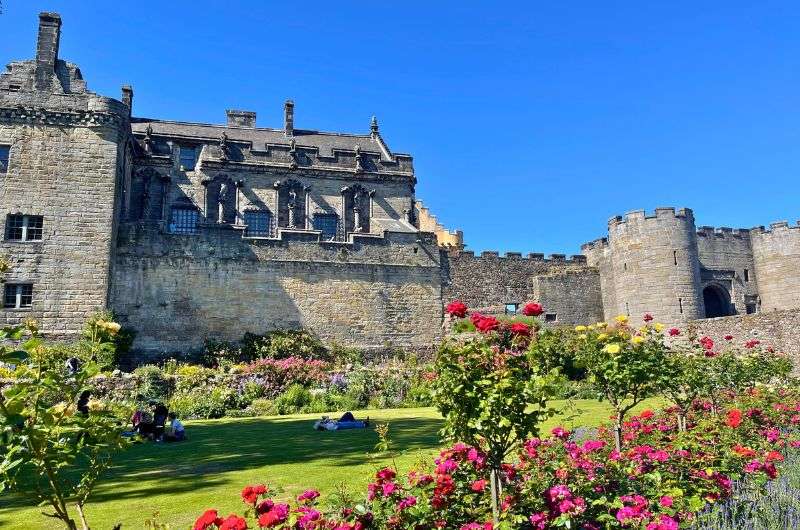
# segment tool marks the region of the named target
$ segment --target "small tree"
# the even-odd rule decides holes
[[[32,335],[17,350],[0,345],[0,362],[19,364],[29,362],[26,370],[0,394],[0,417],[4,454],[0,463],[0,490],[18,491],[36,499],[40,504],[50,506],[53,512],[43,514],[59,520],[70,530],[78,527],[70,513],[70,505],[74,506],[84,530],[89,528],[84,511],[84,507],[99,477],[109,466],[114,453],[127,445],[121,434],[124,425],[101,401],[88,399],[89,379],[98,372],[96,363],[86,362],[71,372],[65,367],[55,367],[41,360],[45,346],[32,326],[27,329],[20,327],[0,330],[0,341],[21,341],[27,332]],[[108,349],[100,344],[94,344],[99,351]]]
[[[661,395],[674,405],[677,411],[678,430],[686,431],[686,417],[691,406],[697,399],[708,395],[713,385],[712,378],[711,364],[708,357],[696,351],[673,350],[666,355],[665,374],[660,391]]]
[[[466,341],[449,341],[444,343],[439,352],[436,363],[437,378],[433,390],[434,402],[446,421],[441,433],[446,439],[463,442],[480,448],[486,453],[490,472],[493,515],[497,522],[502,485],[500,474],[502,463],[519,441],[537,433],[540,423],[555,413],[546,403],[555,396],[559,373],[558,368],[548,369],[541,368],[532,350],[532,327],[524,323],[501,323],[492,317],[473,315],[473,323],[482,334]]]
[[[622,427],[626,414],[647,397],[656,393],[667,375],[666,366],[666,350],[661,333],[662,326],[658,324],[651,326],[648,321],[652,318],[646,315],[646,325],[636,330],[628,326],[628,318],[623,316],[617,317],[615,326],[578,326],[576,329],[580,334],[576,343],[576,364],[586,370],[589,378],[597,388],[601,400],[605,399],[610,403],[614,411],[614,433],[616,449],[622,451]]]

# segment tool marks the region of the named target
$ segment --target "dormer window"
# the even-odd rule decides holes
[[[10,145],[0,145],[0,173],[5,173],[8,171],[10,154]]]
[[[185,171],[194,171],[196,164],[196,150],[194,147],[186,146],[180,146],[179,151],[180,167]]]

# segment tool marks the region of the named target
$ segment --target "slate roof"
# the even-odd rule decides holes
[[[224,131],[231,142],[247,142],[252,144],[254,149],[264,149],[266,144],[289,145],[291,137],[286,136],[283,129],[238,127],[220,125],[169,121],[144,118],[133,118],[131,125],[133,132],[138,135],[143,135],[150,124],[153,134],[163,136],[206,140],[210,142],[217,142]],[[333,156],[333,150],[355,151],[357,145],[364,152],[380,153],[383,160],[392,160],[395,156],[379,135],[364,135],[324,132],[312,130],[294,129],[293,136],[298,147],[313,147],[319,149],[320,156]]]

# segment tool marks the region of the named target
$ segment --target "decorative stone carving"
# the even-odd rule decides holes
[[[364,170],[362,155],[360,146],[356,145],[355,148],[355,173],[362,173]]]
[[[152,135],[153,131],[152,127],[149,123],[145,132],[145,136],[143,140],[144,150],[147,154],[152,154],[153,150],[153,140]]]
[[[231,150],[227,133],[223,132],[219,139],[220,161],[228,161],[231,157]]]
[[[290,161],[290,169],[296,169],[299,165],[298,161],[298,157],[296,147],[296,142],[293,137],[290,141],[290,147],[289,151]]]

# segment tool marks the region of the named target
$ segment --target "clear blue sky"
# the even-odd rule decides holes
[[[117,97],[122,83],[135,86],[135,115],[188,121],[223,122],[225,108],[256,110],[260,126],[280,127],[283,100],[296,100],[296,128],[366,133],[371,115],[378,115],[383,135],[393,150],[414,154],[419,197],[450,227],[463,229],[470,249],[577,254],[581,243],[604,235],[608,217],[630,210],[664,205],[693,207],[699,225],[747,227],[800,217],[800,5],[797,1],[729,1],[615,2],[509,2],[495,8],[464,1],[345,2],[219,1],[128,2],[4,0],[0,20],[0,63],[33,56],[38,11],[60,11],[64,20],[61,57],[79,64],[92,90]]]

